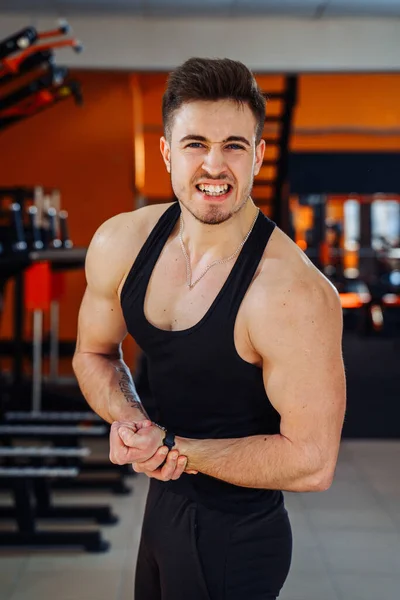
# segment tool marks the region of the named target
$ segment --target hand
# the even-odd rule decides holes
[[[172,449],[168,454],[168,449],[166,446],[162,446],[150,459],[144,462],[137,462],[132,465],[134,470],[138,473],[145,473],[148,477],[157,479],[161,481],[178,480],[187,467],[188,458],[186,456],[180,455],[178,450]],[[190,474],[197,474],[197,471],[187,470],[186,472]],[[166,463],[161,467],[164,462]],[[165,462],[166,455],[167,457]]]
[[[136,473],[145,473],[148,477],[157,479],[161,481],[166,481],[179,479],[185,469],[187,462],[187,457],[179,455],[179,452],[175,450],[168,452],[168,448],[165,446],[161,446],[149,460],[142,462],[135,462],[132,466]]]
[[[154,455],[158,448],[163,445],[164,432],[147,420],[135,422],[114,422],[111,427],[110,434],[110,462],[121,465],[133,463],[139,461],[145,461]]]

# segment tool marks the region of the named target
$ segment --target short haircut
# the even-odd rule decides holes
[[[190,58],[170,74],[162,102],[162,114],[165,137],[170,141],[174,114],[183,104],[197,100],[212,101],[231,99],[239,104],[247,104],[251,110],[256,120],[256,144],[261,140],[265,121],[265,115],[266,101],[252,73],[243,63],[226,58],[222,59]]]

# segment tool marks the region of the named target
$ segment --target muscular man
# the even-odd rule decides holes
[[[342,313],[338,293],[302,252],[273,222],[260,213],[251,197],[253,179],[262,166],[265,144],[262,138],[266,104],[251,73],[243,64],[230,60],[190,59],[171,74],[163,100],[164,135],[160,148],[178,203],[147,207],[115,217],[103,224],[94,236],[87,257],[87,287],[80,312],[78,343],[73,365],[85,397],[96,412],[111,423],[110,456],[114,464],[132,463],[135,470],[151,477],[136,571],[136,600],[270,600],[277,598],[289,571],[291,556],[291,530],[281,491],[301,492],[322,491],[332,485],[345,409],[345,380],[341,349]],[[121,342],[128,331],[147,355],[151,388],[161,421],[152,423],[139,399],[121,353]]]

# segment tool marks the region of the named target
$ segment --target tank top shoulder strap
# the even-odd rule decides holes
[[[260,212],[253,229],[239,256],[229,279],[228,288],[224,294],[223,307],[234,321],[241,303],[252,281],[271,235],[277,225],[262,213]]]
[[[174,202],[160,217],[138,254],[124,283],[121,293],[121,301],[123,301],[127,291],[131,289],[134,281],[136,282],[143,281],[147,282],[151,274],[160,254],[180,215],[180,207],[178,202]]]

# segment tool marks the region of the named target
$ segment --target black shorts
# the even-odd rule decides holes
[[[136,571],[135,590],[135,600],[274,600],[279,594],[289,572],[292,550],[292,539],[290,523],[284,505],[273,514],[259,513],[246,515],[227,513],[205,507],[167,489],[165,484],[152,479],[146,505]]]

